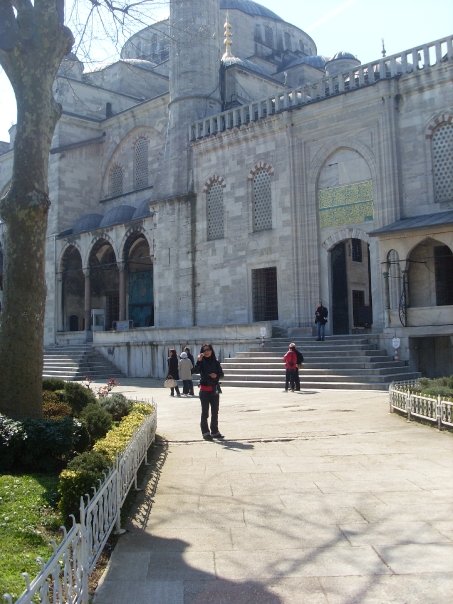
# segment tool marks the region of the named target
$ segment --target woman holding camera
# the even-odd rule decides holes
[[[200,424],[202,435],[205,440],[222,439],[225,437],[219,432],[218,425],[219,401],[218,384],[219,380],[224,374],[221,366],[215,355],[215,353],[211,344],[202,344],[193,372],[200,375],[199,395],[201,403],[201,420]],[[208,424],[209,412],[211,411],[210,430]]]

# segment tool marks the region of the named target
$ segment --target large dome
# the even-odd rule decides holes
[[[220,0],[220,8],[225,10],[229,9],[232,10],[234,9],[239,10],[249,15],[266,17],[281,21],[283,20],[280,17],[270,10],[257,3],[250,0]]]

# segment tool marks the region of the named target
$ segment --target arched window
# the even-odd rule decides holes
[[[253,175],[253,231],[258,231],[267,230],[272,228],[272,210],[271,187],[271,177],[269,168],[263,167],[265,168],[259,168]]]
[[[109,195],[112,197],[120,195],[123,193],[124,170],[121,165],[116,164],[111,167],[109,178]]]
[[[149,183],[148,167],[149,145],[148,139],[141,137],[135,142],[134,153],[134,176],[135,188],[139,189],[147,187]]]
[[[206,193],[207,225],[207,239],[210,240],[220,239],[224,238],[224,210],[223,189],[225,185],[222,180],[218,179],[209,184]]]
[[[402,288],[402,278],[398,252],[392,249],[388,252],[387,259],[387,265],[389,284],[389,301],[390,309],[397,310],[399,306]]]
[[[432,137],[432,150],[433,172],[435,199],[436,202],[444,202],[453,200],[453,123],[446,122],[435,128]]]

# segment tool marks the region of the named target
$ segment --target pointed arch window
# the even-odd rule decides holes
[[[432,151],[433,171],[435,200],[437,202],[453,201],[453,123],[451,121],[440,124],[435,130],[432,135]]]
[[[260,231],[267,230],[272,228],[272,209],[271,186],[271,172],[269,167],[260,167],[254,172],[253,177],[253,231]]]
[[[109,178],[109,195],[112,197],[124,194],[123,193],[124,175],[124,171],[122,166],[116,164],[111,167]]]
[[[135,142],[134,153],[134,180],[136,189],[141,189],[147,187],[149,183],[148,163],[149,157],[149,139],[141,137]]]

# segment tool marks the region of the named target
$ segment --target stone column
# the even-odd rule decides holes
[[[390,302],[389,279],[389,272],[385,270],[382,274],[384,282],[384,315],[385,327],[388,327],[390,323]]]
[[[60,332],[65,331],[64,303],[63,288],[63,278],[62,273],[56,273],[56,285],[55,300],[56,302],[55,306],[56,318],[56,329]]]
[[[90,269],[86,267],[83,271],[85,279],[84,284],[85,285],[84,290],[84,306],[85,328],[85,332],[88,334],[91,330],[91,324],[90,326],[91,318],[91,292],[90,273]]]
[[[123,322],[126,318],[126,279],[127,271],[126,266],[124,262],[118,262],[119,278],[119,320]]]

